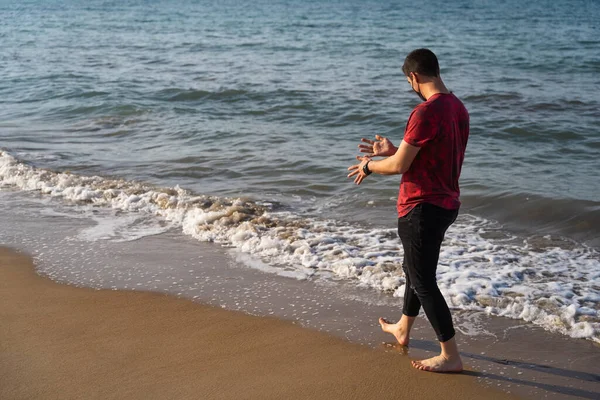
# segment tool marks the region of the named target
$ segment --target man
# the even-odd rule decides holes
[[[397,205],[398,217],[398,232],[404,251],[403,269],[406,281],[402,318],[394,325],[380,317],[379,321],[384,331],[393,334],[401,345],[408,346],[410,330],[422,306],[429,321],[434,329],[441,346],[441,355],[424,360],[412,361],[414,367],[421,370],[439,372],[461,372],[463,367],[455,339],[455,332],[449,309],[437,285],[436,272],[440,249],[446,230],[456,219],[460,205],[458,183],[469,133],[469,115],[462,102],[447,89],[440,76],[438,60],[434,53],[427,49],[418,49],[411,52],[406,58],[402,69],[413,91],[424,101],[413,110],[408,120],[402,142],[397,149],[387,138],[377,136],[375,141],[362,139],[366,144],[358,145],[362,153],[369,153],[365,157],[356,156],[360,163],[349,167],[349,177],[355,176],[354,183],[359,184],[371,173],[386,175],[402,174]],[[374,156],[387,157],[379,161],[371,160]]]

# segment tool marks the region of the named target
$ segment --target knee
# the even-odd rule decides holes
[[[437,283],[434,279],[432,282],[419,282],[411,283],[412,288],[419,299],[433,296],[442,295],[438,288]]]

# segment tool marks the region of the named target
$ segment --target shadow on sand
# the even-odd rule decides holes
[[[470,359],[494,363],[502,365],[509,365],[518,368],[531,370],[589,382],[593,383],[600,384],[600,375],[539,364],[522,362],[514,360],[496,358],[483,355],[461,352],[463,359]],[[578,397],[585,399],[600,399],[600,391],[592,391],[549,384],[500,375],[484,372],[469,370],[464,370],[463,374],[471,376],[495,380],[517,385],[529,386],[541,389],[549,392]],[[433,352],[439,352],[439,344],[429,341],[412,339],[410,347]],[[409,354],[409,347],[401,345],[397,343],[385,343],[381,347],[387,351],[394,351],[406,356]]]

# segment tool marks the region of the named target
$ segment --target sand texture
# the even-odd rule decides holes
[[[515,397],[481,388],[472,376],[425,373],[411,369],[408,357],[397,351],[385,351],[355,344],[318,332],[304,329],[288,321],[245,315],[154,293],[95,290],[62,285],[36,275],[31,258],[0,247],[0,399],[347,399],[506,399]]]

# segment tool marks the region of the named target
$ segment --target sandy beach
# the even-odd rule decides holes
[[[2,247],[0,251],[0,313],[0,399],[92,399],[100,398],[155,399],[267,399],[334,399],[379,399],[383,398],[420,399],[505,399],[514,397],[485,389],[476,384],[472,376],[431,374],[412,370],[407,357],[397,351],[375,350],[317,332],[301,328],[287,321],[252,316],[193,303],[189,301],[152,293],[96,290],[58,284],[36,274],[31,258]]]

